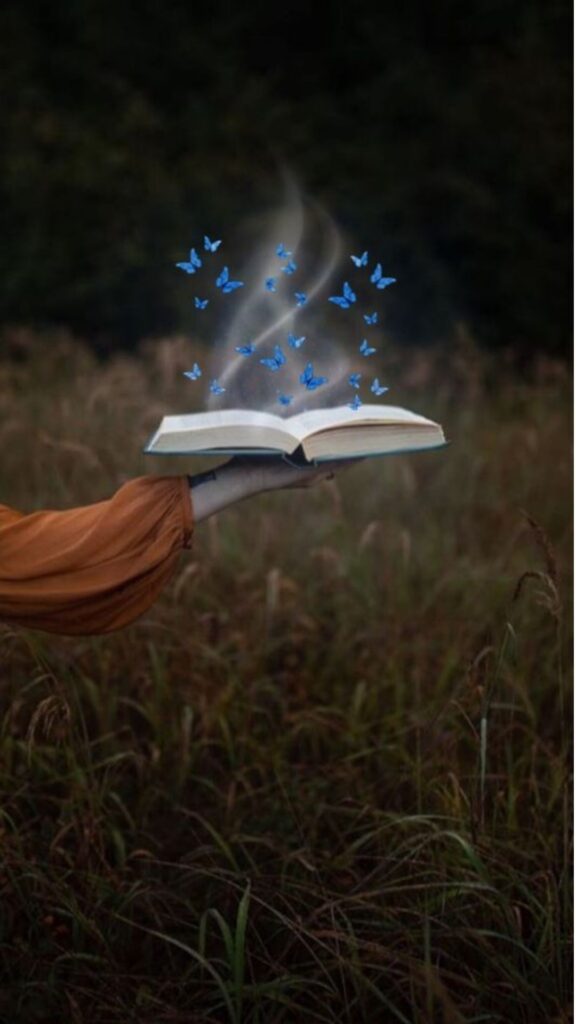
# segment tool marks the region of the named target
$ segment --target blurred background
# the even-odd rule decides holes
[[[567,0],[408,1],[398,4],[319,2],[312,18],[308,5],[177,0],[165,5],[149,0],[6,1],[0,13],[0,50],[2,109],[0,316],[3,323],[69,327],[102,351],[134,345],[142,337],[188,327],[189,295],[172,264],[186,252],[194,231],[205,230],[219,238],[243,218],[282,199],[280,166],[288,165],[306,194],[323,203],[343,229],[363,247],[379,251],[400,284],[386,296],[390,334],[404,343],[427,344],[448,336],[456,322],[464,323],[483,346],[512,347],[524,360],[536,351],[567,355],[571,337],[571,7]]]

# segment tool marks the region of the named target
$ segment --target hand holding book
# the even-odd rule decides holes
[[[358,462],[358,458],[334,460],[329,465],[316,465],[304,462],[300,465],[293,464],[280,457],[234,456],[208,474],[190,477],[191,497],[194,519],[197,523],[233,504],[256,494],[281,489],[308,488],[322,481],[333,478],[336,470],[348,467]]]
[[[309,462],[302,456],[299,460],[294,458],[245,455],[238,455],[231,459],[221,467],[237,467],[252,474],[259,483],[259,491],[296,488],[308,488],[322,481],[332,479],[336,472],[362,461],[356,458],[332,460],[328,463],[318,464]]]

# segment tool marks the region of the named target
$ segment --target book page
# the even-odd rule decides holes
[[[434,423],[424,417],[403,408],[385,405],[365,404],[355,411],[347,406],[342,406],[325,409],[310,410],[289,418],[285,422],[291,432],[301,440],[314,433],[348,425],[375,424],[417,424],[428,425]]]
[[[225,409],[223,410],[214,410],[206,412],[164,416],[160,426],[159,433],[170,432],[182,432],[223,427],[240,427],[245,425],[267,427],[277,430],[284,428],[287,435],[293,436],[289,418],[286,420],[271,413],[245,409]]]
[[[160,438],[170,434],[195,434],[209,430],[241,431],[245,427],[249,427],[251,438],[255,428],[261,431],[261,438],[264,443],[268,442],[268,432],[272,430],[275,437],[283,436],[294,441],[299,441],[291,427],[290,418],[285,419],[272,413],[262,413],[252,409],[223,409],[213,410],[208,413],[190,413],[179,416],[165,416],[154,436],[154,444]]]
[[[192,414],[166,416],[144,450],[148,453],[189,454],[200,451],[219,450],[273,450],[291,452],[298,446],[299,441],[282,418],[273,414],[251,410],[228,409]]]
[[[446,442],[442,430],[439,426],[424,424],[388,424],[383,426],[375,424],[356,427],[342,427],[318,432],[309,436],[303,442],[304,453],[308,459],[321,461],[340,458],[361,457],[422,450],[444,446]]]

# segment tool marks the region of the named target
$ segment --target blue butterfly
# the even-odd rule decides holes
[[[297,269],[297,264],[293,261],[295,260],[291,260],[282,267],[282,272],[288,275],[292,275]]]
[[[206,308],[209,302],[209,299],[201,299],[195,296],[194,301],[195,308],[202,310]]]
[[[175,267],[182,269],[188,274],[194,274],[197,268],[202,267],[202,261],[194,248],[191,248],[189,256],[189,261],[178,262]]]
[[[250,344],[235,347],[235,351],[242,355],[247,356],[251,355],[255,350],[255,345],[252,343],[248,343]]]
[[[381,290],[396,282],[396,278],[387,278],[382,276],[382,267],[380,263],[378,263],[375,268],[375,269],[370,278],[371,282],[377,285],[377,288]]]
[[[298,338],[292,334],[288,334],[288,343],[290,347],[296,349],[300,348],[306,339],[306,335]]]
[[[352,387],[356,388],[360,388],[360,381],[362,374],[360,373],[354,373],[349,376],[348,382]]]
[[[211,381],[209,391],[214,394],[219,395],[225,392],[226,388],[219,384],[219,382],[215,379]]]
[[[244,283],[239,281],[229,281],[229,271],[227,266],[225,266],[216,280],[216,287],[221,288],[222,292],[227,294],[243,286]]]
[[[314,390],[328,381],[328,378],[322,376],[314,377],[313,372],[313,366],[311,362],[308,362],[305,368],[299,379],[302,384],[304,384],[307,390]]]
[[[202,372],[198,364],[195,362],[193,366],[192,370],[183,372],[184,376],[191,380],[195,380],[199,378],[202,374]]]
[[[265,285],[266,289],[270,292],[276,292],[276,277],[268,277],[265,281]]]
[[[221,244],[221,239],[212,243],[208,236],[204,236],[204,247],[206,251],[212,252],[216,252]]]
[[[367,265],[368,259],[368,252],[366,251],[359,257],[351,254],[351,259],[354,263],[356,267],[363,267]]]
[[[293,395],[286,395],[279,392],[277,402],[282,405],[286,406],[290,404],[293,400]]]
[[[286,358],[280,346],[276,345],[274,351],[274,357],[260,359],[260,363],[265,366],[273,372],[275,372],[281,368],[286,362]]]
[[[378,323],[378,314],[379,313],[375,312],[371,315],[367,314],[364,314],[363,317],[367,325],[374,325]]]
[[[352,303],[356,302],[356,296],[349,284],[346,281],[343,286],[343,296],[333,296],[329,298],[330,302],[335,304],[343,309],[349,308]]]
[[[380,386],[378,378],[374,378],[373,382],[370,389],[375,395],[380,396],[390,389],[384,386]]]
[[[299,308],[305,305],[307,301],[307,297],[306,293],[300,292],[295,292],[296,303]]]
[[[288,259],[292,256],[292,252],[287,250],[283,244],[284,243],[280,243],[276,249],[276,255],[283,259]]]
[[[358,409],[362,404],[362,403],[358,395],[355,395],[355,396],[352,402],[348,403],[349,407],[354,411]]]
[[[376,349],[372,347],[369,347],[366,339],[363,339],[359,347],[359,350],[362,355],[367,357],[376,352]]]

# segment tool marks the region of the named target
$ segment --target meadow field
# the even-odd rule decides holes
[[[163,597],[130,629],[104,637],[66,638],[1,625],[0,844],[0,1021],[4,1024],[397,1024],[565,1024],[572,1019],[571,645],[572,525],[571,376],[563,364],[543,357],[521,373],[511,351],[485,356],[462,329],[451,345],[428,352],[390,348],[384,367],[390,400],[441,421],[452,444],[443,451],[364,462],[314,489],[255,497],[200,525]],[[149,458],[140,449],[162,414],[187,409],[191,344],[182,337],[159,339],[101,364],[86,346],[59,332],[36,335],[22,330],[5,333],[0,361],[2,404],[0,458],[3,502],[20,509],[64,508],[105,498],[127,479],[144,473],[193,472],[210,464],[205,460]]]

